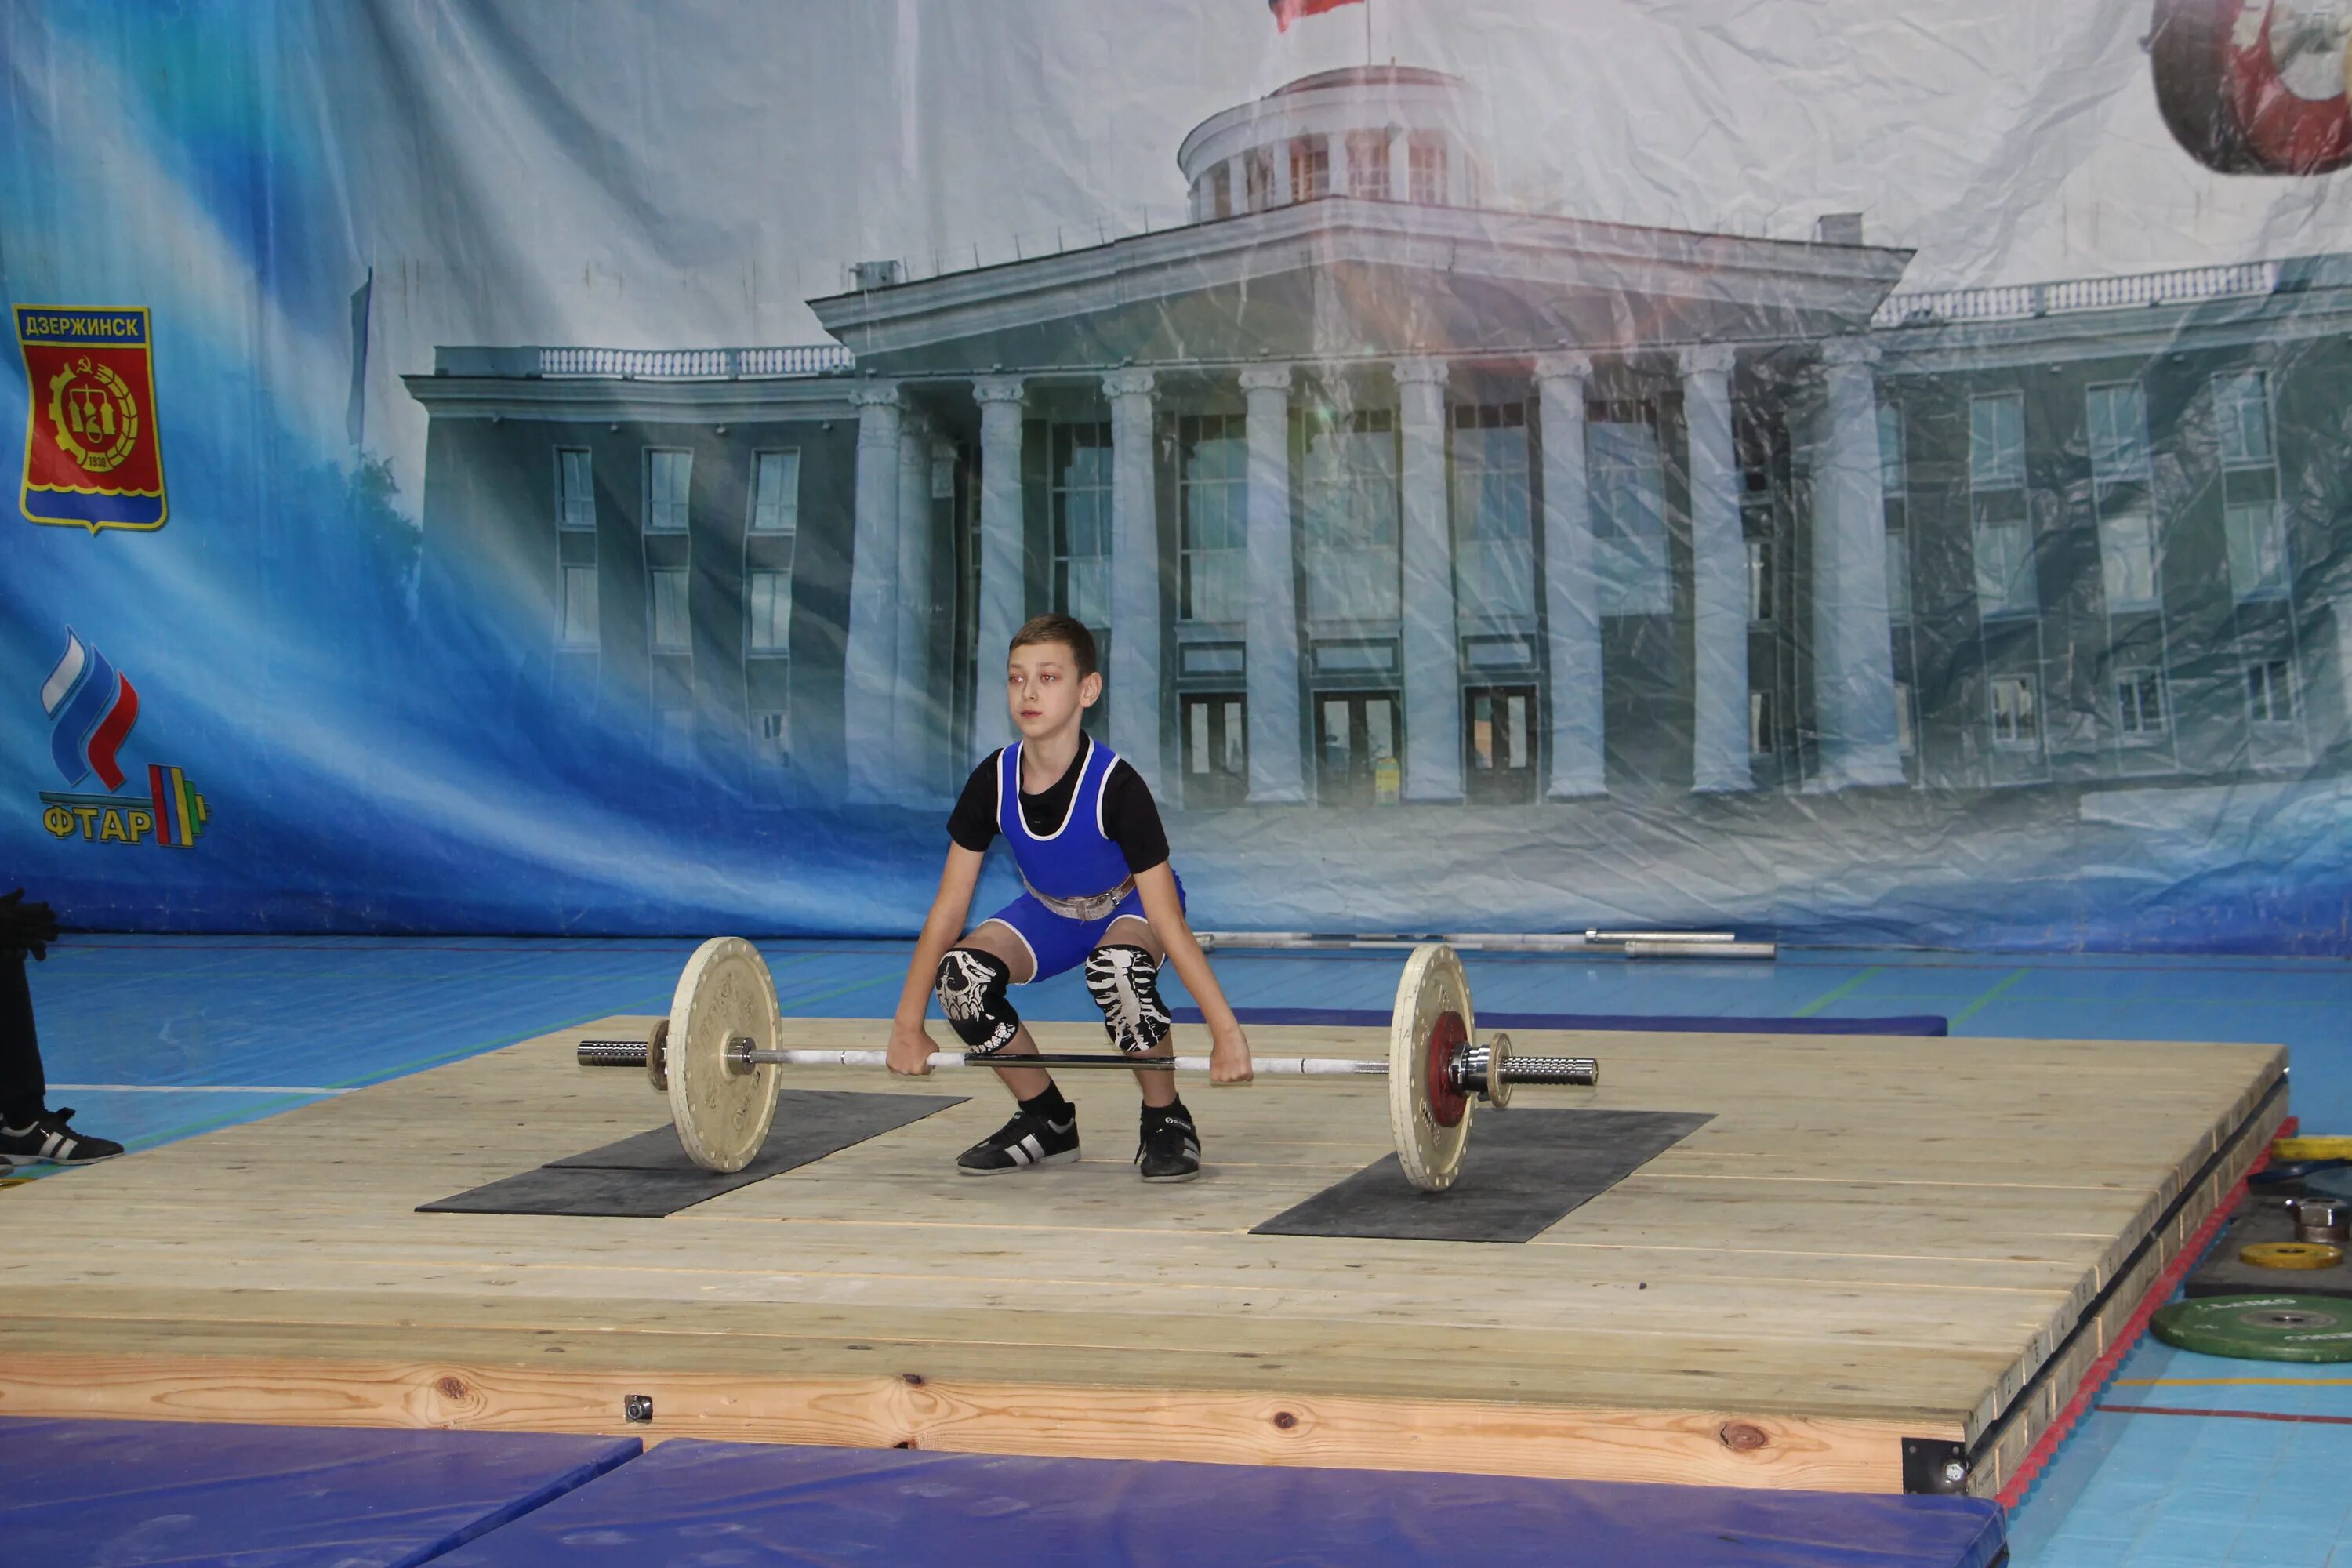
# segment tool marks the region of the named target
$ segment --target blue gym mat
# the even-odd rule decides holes
[[[1466,1476],[772,1447],[675,1440],[440,1561],[447,1568],[698,1568],[709,1564],[916,1568],[1418,1568],[1437,1565],[1622,1568],[1989,1568],[2005,1541],[2000,1510],[1990,1501],[1549,1481]]]
[[[625,1464],[643,1450],[636,1438],[135,1422],[0,1419],[0,1561],[11,1564],[170,1565],[173,1568],[399,1568],[428,1562]]]

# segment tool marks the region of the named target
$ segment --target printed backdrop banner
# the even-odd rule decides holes
[[[972,764],[1004,742],[1003,649],[1024,616],[1060,609],[1094,628],[1108,685],[1088,723],[1152,788],[1202,926],[1370,931],[1722,924],[1802,942],[2352,953],[2352,111],[2344,79],[2352,0],[1937,1],[1071,0],[801,5],[0,0],[0,271],[18,344],[0,379],[0,427],[23,436],[0,581],[0,866],[80,925],[152,930],[907,934],[936,885],[946,809]],[[1016,890],[999,847],[978,913]]]

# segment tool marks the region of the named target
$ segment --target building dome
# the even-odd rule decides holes
[[[1481,205],[1489,184],[1489,171],[1464,132],[1474,100],[1463,79],[1438,70],[1391,65],[1328,70],[1299,79],[1257,100],[1224,110],[1193,128],[1176,154],[1191,192],[1192,216],[1203,222],[1328,196],[1459,206]]]

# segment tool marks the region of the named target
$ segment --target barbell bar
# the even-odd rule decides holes
[[[784,1029],[765,962],[749,942],[715,937],[697,949],[681,973],[668,1017],[657,1020],[646,1040],[584,1039],[574,1056],[581,1068],[639,1067],[668,1098],[682,1146],[696,1163],[719,1173],[740,1170],[755,1157],[777,1113],[783,1067],[884,1068],[885,1051],[787,1047],[779,1043]],[[1416,1188],[1442,1192],[1458,1174],[1474,1102],[1506,1108],[1517,1085],[1594,1086],[1599,1064],[1590,1058],[1518,1056],[1505,1034],[1476,1044],[1467,980],[1451,946],[1431,942],[1412,950],[1398,985],[1387,1059],[1274,1056],[1253,1058],[1254,1073],[1280,1078],[1381,1077],[1389,1082],[1391,1131],[1402,1172]],[[996,1067],[1207,1072],[1207,1057],[1131,1058],[1104,1053],[991,1056],[963,1052],[934,1052],[928,1059],[933,1069]]]
[[[1202,1056],[1129,1057],[1098,1053],[981,1054],[940,1051],[926,1058],[931,1070],[970,1068],[1023,1068],[1133,1070],[1208,1073],[1213,1059]],[[748,1036],[730,1039],[726,1060],[731,1071],[747,1072],[761,1065],[814,1068],[887,1068],[887,1051],[796,1047],[761,1050]],[[1255,1076],[1340,1077],[1388,1077],[1391,1064],[1378,1058],[1264,1057],[1253,1053],[1252,1065]],[[1598,1060],[1588,1058],[1531,1058],[1512,1054],[1507,1057],[1507,1083],[1590,1087],[1598,1083]],[[576,1048],[580,1067],[644,1068],[666,1075],[666,1063],[657,1068],[651,1060],[648,1041],[583,1038]],[[1491,1047],[1463,1047],[1446,1068],[1457,1091],[1486,1096],[1492,1058]]]

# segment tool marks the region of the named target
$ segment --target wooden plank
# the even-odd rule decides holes
[[[69,1355],[88,1350],[99,1322],[112,1324],[119,1342],[190,1360],[265,1359],[298,1342],[304,1361],[375,1358],[429,1312],[436,1354],[477,1364],[532,1365],[560,1355],[566,1365],[605,1372],[703,1371],[786,1363],[795,1374],[837,1377],[906,1375],[1047,1385],[1141,1384],[1187,1392],[1290,1392],[1307,1376],[1319,1391],[1384,1399],[1448,1398],[1674,1411],[1719,1402],[1727,1393],[1715,1367],[1751,1360],[1736,1394],[1742,1411],[1898,1422],[1920,1418],[1912,1390],[1925,1390],[1956,1426],[2000,1358],[1942,1356],[1927,1378],[1908,1378],[1902,1403],[1882,1394],[1916,1349],[1860,1342],[1789,1364],[1732,1332],[1699,1342],[1684,1369],[1662,1376],[1640,1363],[1641,1335],[1528,1331],[1496,1337],[1465,1357],[1461,1331],[1442,1325],[1372,1326],[1160,1315],[1109,1321],[1085,1312],[931,1313],[803,1305],[720,1311],[709,1304],[628,1304],[625,1312],[581,1301],[313,1291],[255,1293],[231,1308],[171,1292],[122,1289],[100,1300],[32,1301],[9,1321],[5,1340],[15,1355]]]
[[[1907,1426],[1757,1415],[1370,1399],[1318,1393],[1223,1395],[1151,1388],[1037,1386],[901,1376],[839,1380],[727,1372],[585,1374],[572,1370],[469,1365],[455,1360],[330,1362],[180,1358],[134,1354],[14,1355],[0,1380],[0,1413],[36,1415],[595,1433],[1013,1454],[1308,1466],[1866,1492],[1900,1490],[1899,1438],[1922,1435]],[[624,1394],[650,1395],[656,1415],[648,1426],[621,1419]]]

